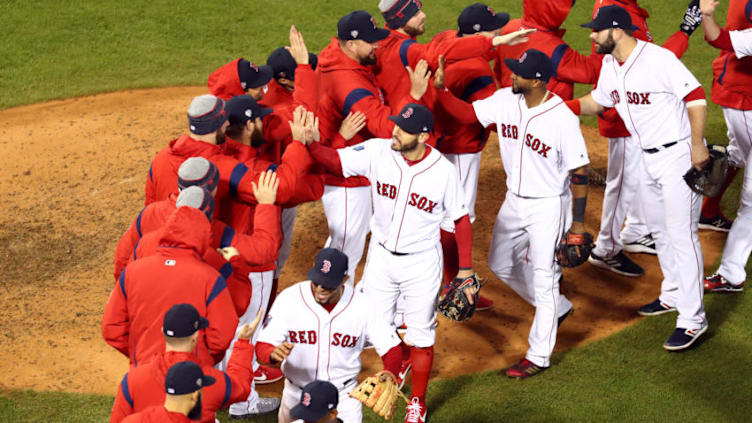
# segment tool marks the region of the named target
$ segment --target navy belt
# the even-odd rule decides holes
[[[649,154],[653,154],[664,150],[678,143],[676,140],[675,142],[671,142],[658,147],[648,149],[644,149],[643,151]]]
[[[384,243],[380,243],[378,244],[384,248],[384,249],[390,253],[395,256],[405,256],[411,254],[409,253],[403,253],[392,251],[385,247]]]

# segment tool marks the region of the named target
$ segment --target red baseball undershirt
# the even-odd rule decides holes
[[[715,40],[711,41],[705,38],[711,46],[724,50],[729,51],[734,51],[733,46],[731,42],[729,31],[725,29],[721,28],[720,34]]]

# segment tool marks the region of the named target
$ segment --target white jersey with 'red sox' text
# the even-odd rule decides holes
[[[620,65],[612,55],[604,55],[597,87],[591,92],[593,101],[607,108],[615,107],[630,133],[640,144],[640,148],[645,149],[655,148],[665,144],[688,139],[691,135],[691,129],[684,99],[689,93],[700,87],[700,83],[676,56],[673,52],[652,43],[637,40],[637,45],[624,63]],[[662,70],[656,73],[656,67]]]
[[[743,30],[729,31],[729,34],[734,51],[736,57],[740,59],[744,57],[752,55],[752,28]]]
[[[383,355],[401,342],[393,328],[382,319],[371,317],[369,308],[361,295],[355,295],[353,288],[345,283],[343,294],[333,310],[329,312],[316,302],[312,293],[310,281],[303,281],[284,290],[277,296],[256,342],[264,342],[277,346],[284,342],[291,342],[294,346],[290,354],[283,363],[281,368],[287,378],[300,388],[315,380],[328,380],[341,389],[344,383],[357,376],[361,368],[360,356],[367,340],[372,344],[379,355]]]
[[[415,253],[433,249],[439,243],[440,225],[445,216],[450,220],[457,220],[468,213],[456,167],[437,150],[428,146],[429,154],[416,164],[409,166],[401,153],[391,149],[392,140],[388,139],[372,139],[356,146],[337,150],[339,155],[344,176],[364,175],[370,180],[374,212],[371,221],[371,229],[374,240],[389,250],[401,253]]]
[[[522,94],[514,94],[511,86],[496,91],[492,96],[472,103],[478,121],[485,127],[496,123],[501,157],[505,171],[508,190],[521,197],[539,198],[561,196],[569,187],[569,171],[585,165],[589,163],[586,145],[579,126],[579,120],[556,94],[551,93],[550,100],[529,109]]]

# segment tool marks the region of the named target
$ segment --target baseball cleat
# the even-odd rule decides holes
[[[691,330],[682,328],[676,328],[672,334],[663,345],[664,349],[671,351],[677,351],[685,349],[691,346],[701,335],[707,331],[708,325],[706,324],[700,328]]]
[[[410,357],[406,360],[402,360],[400,370],[397,376],[397,384],[400,390],[402,389],[405,383],[407,375],[411,369],[412,363]]]
[[[528,377],[533,376],[547,369],[549,367],[541,367],[536,365],[530,361],[526,359],[522,359],[516,364],[506,369],[505,373],[507,377],[512,378],[519,379],[523,379]]]
[[[656,299],[656,300],[648,304],[644,305],[638,309],[638,314],[645,316],[652,316],[659,315],[671,312],[676,311],[676,307],[670,306],[660,301],[660,299]]]
[[[282,379],[284,375],[280,369],[274,367],[270,367],[261,365],[254,373],[254,380],[256,384],[268,384],[276,382]]]
[[[743,292],[744,282],[738,285],[731,284],[730,282],[721,275],[716,273],[704,279],[704,288],[705,292]]]
[[[590,256],[588,260],[591,264],[599,268],[606,269],[623,276],[636,277],[644,275],[644,270],[624,254],[622,250],[619,253],[612,257],[601,257],[591,252]]]
[[[699,229],[703,229],[724,232],[729,232],[733,222],[725,217],[722,213],[712,217],[707,218],[701,215],[699,221]]]
[[[487,310],[493,307],[494,303],[493,300],[490,299],[479,294],[478,298],[478,302],[476,306],[476,311],[482,311]]]
[[[427,408],[425,402],[421,401],[419,397],[413,396],[408,404],[406,408],[405,423],[425,423],[427,415]]]
[[[248,407],[247,412],[243,414],[236,414],[230,413],[229,415],[231,419],[250,419],[260,415],[269,413],[277,410],[280,406],[281,402],[281,398],[267,398],[259,397],[253,407]]]
[[[648,254],[657,255],[655,241],[651,234],[648,234],[634,241],[629,243],[625,243],[623,246],[624,251],[631,253],[643,253]]]
[[[557,322],[557,326],[560,327],[563,322],[574,312],[574,307],[571,307],[569,310],[562,315],[558,317]]]

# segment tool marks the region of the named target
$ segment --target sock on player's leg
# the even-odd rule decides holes
[[[432,367],[434,352],[433,346],[423,348],[411,347],[412,371],[412,396],[417,396],[421,402],[425,402],[425,397],[428,381]]]
[[[450,282],[455,278],[459,270],[459,263],[458,250],[456,242],[455,233],[442,230],[440,232],[440,241],[442,246],[444,267],[443,268],[443,278],[442,293],[448,287]]]
[[[731,183],[738,172],[739,168],[733,166],[729,166],[727,176],[721,189],[721,194],[713,198],[704,197],[702,208],[702,216],[706,218],[711,218],[721,214],[721,210],[720,203],[724,193]]]
[[[401,350],[401,360],[404,361],[411,357],[411,347],[402,341],[399,345]]]

